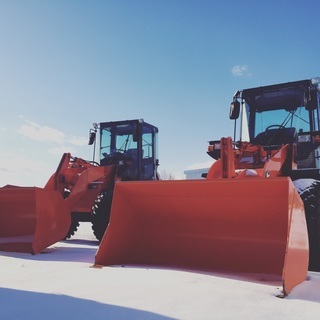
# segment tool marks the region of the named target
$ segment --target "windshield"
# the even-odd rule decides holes
[[[250,141],[256,137],[259,133],[265,132],[271,129],[288,128],[294,128],[296,133],[301,132],[307,132],[311,130],[315,127],[315,123],[310,123],[310,114],[308,110],[303,106],[292,109],[286,110],[285,108],[273,109],[270,108],[269,110],[265,109],[263,111],[259,111],[255,108],[251,108],[249,104],[245,103],[244,121],[243,132],[243,136],[245,137],[249,136]],[[246,127],[248,131],[246,135],[245,131]]]
[[[256,112],[256,119],[255,123],[254,132],[255,136],[260,133],[266,131],[267,128],[272,128],[276,129],[278,127],[295,128],[297,133],[301,130],[305,132],[310,130],[309,117],[308,111],[304,107],[300,107],[293,111],[287,111],[283,109],[276,110],[272,110],[261,112]]]
[[[150,180],[155,178],[157,169],[156,146],[157,128],[145,123],[130,122],[125,124],[103,123],[101,128],[100,145],[100,165],[119,164],[121,160],[122,167],[121,172],[121,180]]]
[[[137,151],[137,142],[133,138],[133,124],[127,125],[121,125],[114,127],[107,127],[102,130],[101,135],[101,159],[102,159],[108,156],[112,156],[116,154],[116,153],[120,153],[125,154],[129,149]]]
[[[286,84],[282,84],[243,90],[242,95],[242,100],[245,105],[245,115],[248,121],[248,125],[250,141],[258,135],[271,129],[275,130],[281,128],[290,128],[297,133],[302,131],[307,132],[315,129],[315,116],[313,110],[317,108],[311,108],[312,97],[310,89],[310,83],[307,81],[300,81]]]

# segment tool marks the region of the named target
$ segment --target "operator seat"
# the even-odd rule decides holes
[[[251,142],[252,143],[256,145],[260,145],[269,149],[275,148],[273,149],[275,149],[284,144],[290,144],[294,143],[296,134],[296,129],[293,127],[282,127],[284,128],[280,128],[267,130],[258,134]]]

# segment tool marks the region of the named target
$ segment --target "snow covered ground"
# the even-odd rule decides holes
[[[93,268],[94,258],[98,245],[91,232],[90,224],[83,223],[75,237],[70,240],[57,243],[49,248],[44,253],[33,256],[28,254],[0,252],[0,319],[43,319],[48,320],[81,319],[141,320],[148,319],[156,320],[175,319],[246,319],[280,319],[320,319],[320,273],[309,272],[307,281],[296,287],[288,297],[282,299],[275,297],[281,292],[281,284],[276,282],[268,282],[238,279],[230,275],[207,274],[183,271],[132,267],[115,267]]]

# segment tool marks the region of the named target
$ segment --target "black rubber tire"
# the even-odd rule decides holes
[[[69,239],[75,234],[78,229],[79,225],[79,223],[78,221],[73,219],[71,213],[71,224],[69,229],[64,239],[64,240]],[[63,196],[65,200],[70,194],[70,190],[66,189],[65,188]]]
[[[79,222],[72,219],[70,227],[66,236],[65,239],[69,239],[75,234],[78,229],[79,225]]]
[[[97,240],[101,241],[108,225],[109,223],[113,192],[105,192],[101,194],[100,194],[95,201],[95,202],[92,209],[92,229],[94,234],[97,239]]]
[[[305,209],[306,219],[308,231],[309,245],[309,270],[320,272],[320,181],[314,180],[306,189],[302,190],[298,190],[299,194],[303,201]]]

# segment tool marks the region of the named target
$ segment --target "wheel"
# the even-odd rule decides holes
[[[69,229],[64,239],[64,240],[69,239],[75,234],[78,229],[79,225],[79,222],[72,217],[72,212],[71,214],[71,224]],[[70,194],[70,190],[66,189],[65,188],[63,196],[65,200]]]
[[[65,239],[68,239],[72,237],[78,229],[79,225],[79,222],[73,219],[71,220],[71,224],[67,234],[65,237]]]
[[[304,204],[305,210],[308,233],[309,243],[309,271],[320,271],[320,181],[312,179],[299,179],[293,182],[297,189]],[[304,186],[300,189],[299,186]]]
[[[100,241],[102,240],[104,234],[109,223],[111,206],[112,200],[112,196],[113,196],[112,192],[105,192],[101,194],[100,194],[95,201],[95,202],[92,209],[92,226],[93,232],[96,238]]]

